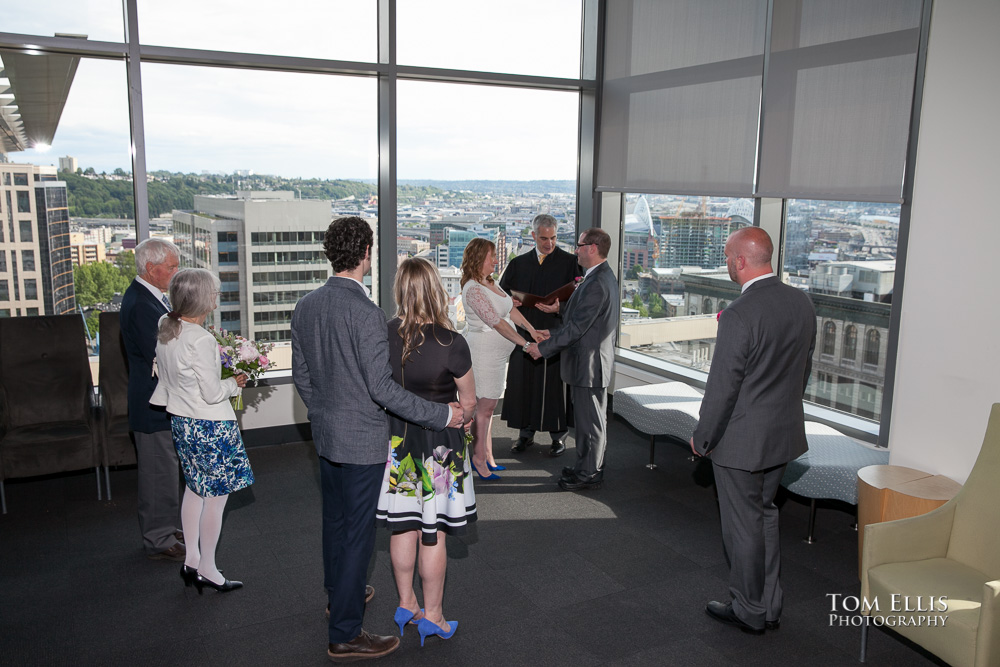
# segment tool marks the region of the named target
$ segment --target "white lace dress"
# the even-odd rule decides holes
[[[515,346],[514,342],[509,341],[493,329],[502,320],[514,328],[510,315],[514,303],[509,295],[500,296],[488,288],[474,281],[468,281],[463,288],[462,296],[467,326],[465,336],[471,352],[477,398],[489,398],[498,399],[503,396],[509,357]]]

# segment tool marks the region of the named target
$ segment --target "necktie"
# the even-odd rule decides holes
[[[171,310],[171,306],[169,301],[166,295],[164,294],[160,296],[163,303],[168,310],[168,311]]]
[[[547,256],[548,255],[543,255],[539,253],[538,255],[539,259],[538,260],[540,266],[544,261]]]

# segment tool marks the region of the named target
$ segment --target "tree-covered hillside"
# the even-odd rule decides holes
[[[239,190],[286,190],[295,192],[304,199],[342,199],[352,196],[359,199],[367,199],[378,191],[375,185],[358,181],[309,179],[294,179],[265,175],[242,177],[231,175],[199,175],[156,171],[150,173],[151,178],[147,185],[151,218],[167,215],[173,210],[192,210],[194,194],[232,194]],[[70,217],[109,218],[134,218],[132,183],[120,169],[111,177],[93,175],[93,170],[87,169],[89,176],[60,171],[59,178],[67,183]]]

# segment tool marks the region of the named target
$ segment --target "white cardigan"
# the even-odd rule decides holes
[[[170,414],[189,418],[220,421],[237,419],[228,398],[237,394],[239,388],[234,378],[221,379],[221,361],[218,345],[214,337],[201,326],[181,320],[182,329],[180,335],[166,343],[156,342],[156,361],[158,384],[150,399],[151,405],[164,405]]]

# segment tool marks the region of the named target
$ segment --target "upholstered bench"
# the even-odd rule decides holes
[[[702,396],[698,390],[682,382],[667,382],[655,384],[616,389],[613,395],[613,413],[619,415],[640,431],[650,435],[650,460],[646,467],[655,470],[655,435],[668,435],[688,444],[698,420]]]
[[[813,536],[817,499],[835,499],[857,506],[857,474],[860,469],[869,465],[887,464],[889,459],[888,450],[864,445],[828,426],[814,422],[806,422],[806,431],[809,449],[806,453],[789,463],[780,484],[795,494],[811,499],[807,543],[813,543]]]

